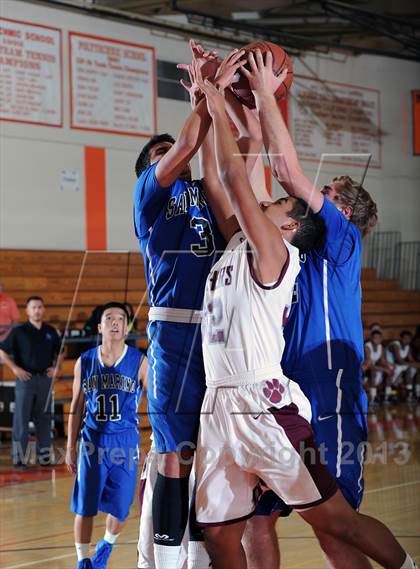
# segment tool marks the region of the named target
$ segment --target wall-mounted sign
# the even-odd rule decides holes
[[[299,157],[305,160],[328,163],[365,166],[371,154],[370,167],[381,168],[381,160],[380,94],[379,90],[335,82],[295,76],[291,97],[289,97],[289,125]]]
[[[138,136],[148,136],[156,133],[156,89],[154,48],[125,42],[70,32],[69,37],[70,48],[71,116],[71,124],[72,128]]]
[[[9,121],[29,123],[58,127],[62,126],[62,53],[61,30],[41,25],[0,18],[0,119]]]
[[[79,172],[74,170],[61,170],[60,175],[60,191],[80,191],[80,181]]]

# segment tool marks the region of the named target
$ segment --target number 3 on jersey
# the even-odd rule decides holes
[[[193,217],[190,221],[190,227],[195,230],[198,234],[200,239],[200,244],[191,244],[191,252],[199,257],[205,256],[209,256],[213,254],[215,250],[215,246],[213,234],[211,227],[208,220],[204,218],[198,217]]]
[[[107,406],[106,405],[106,398],[105,394],[99,394],[96,399],[97,407],[98,411],[96,415],[96,420],[104,422],[109,420],[112,421],[117,421],[121,419],[121,415],[119,412],[119,404],[118,395],[119,394],[115,393],[109,396],[109,400],[111,404],[111,413],[109,414],[106,413]]]

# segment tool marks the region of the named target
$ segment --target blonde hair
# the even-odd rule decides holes
[[[353,209],[350,219],[360,230],[363,238],[372,231],[378,221],[377,206],[370,195],[361,185],[357,183],[349,176],[340,176],[333,179],[334,182],[339,182],[340,186],[337,189],[339,206],[349,206]]]

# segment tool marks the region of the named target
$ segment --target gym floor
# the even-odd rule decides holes
[[[72,487],[72,479],[63,464],[54,468],[29,467],[24,473],[10,468],[9,443],[5,442],[0,446],[0,485],[1,528],[0,565],[3,569],[17,569],[29,567],[47,569],[67,569],[76,567],[76,560],[72,532],[73,516],[68,508]],[[365,471],[366,490],[361,512],[375,516],[388,525],[402,544],[419,563],[420,559],[420,406],[401,405],[395,407],[381,408],[369,415],[370,438]],[[282,567],[286,569],[322,569],[325,565],[320,550],[311,530],[297,515],[278,521],[277,527],[282,555]],[[136,569],[136,546],[138,534],[138,505],[135,501],[126,527],[110,559],[108,569]],[[96,520],[93,539],[94,544],[104,535],[104,515],[99,515]],[[148,431],[142,431],[142,446],[145,451],[149,443]]]

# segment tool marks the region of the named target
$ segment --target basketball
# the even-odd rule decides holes
[[[242,59],[247,59],[249,51],[255,52],[258,48],[263,55],[269,51],[271,51],[273,59],[273,72],[277,77],[286,66],[288,70],[286,79],[279,87],[275,94],[275,99],[280,100],[286,97],[293,80],[293,65],[291,60],[285,51],[279,46],[271,42],[263,41],[258,42],[254,42],[244,46],[246,52]],[[232,90],[235,95],[243,104],[252,109],[255,108],[255,100],[250,88],[248,80],[243,74],[239,72],[239,80],[232,84]],[[248,63],[245,68],[250,69]]]

